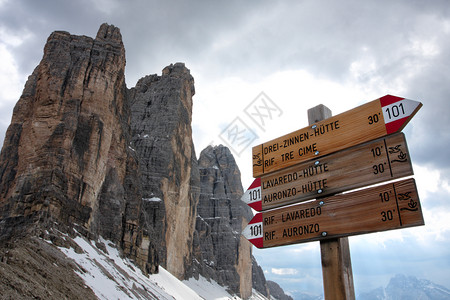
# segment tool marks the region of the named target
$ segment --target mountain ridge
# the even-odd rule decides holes
[[[434,300],[441,300],[450,299],[450,290],[442,286],[425,279],[419,279],[416,277],[411,275],[407,276],[403,274],[397,274],[391,278],[388,284],[385,288],[379,287],[371,291],[360,294],[358,298],[370,300],[373,299],[383,300],[400,299],[408,299],[415,300],[413,299]]]
[[[26,254],[17,266],[9,255],[15,251],[24,252],[23,246],[39,244],[39,240],[50,241],[55,246],[84,252],[74,241],[81,235],[100,249],[106,249],[100,238],[110,241],[146,275],[158,273],[160,265],[180,280],[201,276],[227,285],[229,292],[244,299],[252,297],[254,286],[269,298],[270,294],[263,273],[251,253],[251,244],[239,235],[251,215],[251,211],[239,200],[243,192],[239,170],[230,151],[224,147],[206,148],[216,150],[214,162],[196,158],[191,129],[193,97],[195,90],[193,77],[183,63],[171,64],[163,69],[161,75],[148,75],[139,80],[135,87],[127,88],[125,81],[125,50],[119,28],[105,23],[101,25],[95,38],[73,35],[63,31],[54,31],[47,40],[42,60],[27,80],[22,94],[14,109],[12,120],[5,137],[0,156],[0,235],[2,256],[0,265],[11,271],[1,288],[14,290],[12,282],[19,284],[20,278],[10,275],[14,266],[19,276],[23,271],[23,264],[28,264]],[[32,289],[21,289],[25,294],[40,290],[45,295],[44,281],[36,280]],[[218,218],[216,223],[201,223],[208,217],[209,211]],[[52,274],[41,271],[36,264],[35,276],[47,278]],[[215,238],[214,229],[223,232],[219,239]],[[47,293],[46,298],[57,298],[57,287],[53,296]],[[43,251],[35,250],[38,255],[48,255]],[[67,262],[74,270],[80,267]],[[84,288],[82,283],[78,283],[77,288]],[[211,247],[219,251],[209,252]],[[210,236],[203,240],[199,236]],[[85,298],[93,296],[87,292]],[[234,246],[219,250],[228,245]]]

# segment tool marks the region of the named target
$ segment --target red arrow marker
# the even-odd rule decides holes
[[[242,235],[246,238],[254,245],[258,248],[262,248],[263,246],[263,230],[262,213],[257,213],[252,219],[242,232]]]
[[[382,108],[387,134],[390,134],[402,130],[422,105],[421,103],[413,100],[408,99],[390,95],[385,96],[380,98],[380,103]]]
[[[245,193],[243,195],[241,199],[243,201],[248,205],[254,209],[258,211],[262,211],[262,207],[261,186],[261,178],[256,178]]]

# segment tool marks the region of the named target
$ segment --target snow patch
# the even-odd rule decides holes
[[[152,202],[159,202],[163,201],[159,198],[157,197],[154,197],[150,198],[142,198],[143,201]]]
[[[146,277],[130,260],[121,258],[118,250],[111,246],[111,242],[101,239],[101,241],[106,245],[108,256],[97,248],[89,241],[82,237],[78,237],[73,240],[82,248],[84,253],[79,254],[75,252],[73,248],[70,249],[59,247],[60,250],[75,261],[79,268],[76,272],[94,292],[99,299],[165,299],[169,300],[178,299],[201,299],[197,294],[161,267],[159,267],[160,273]]]
[[[217,282],[208,280],[200,276],[199,281],[193,278],[182,282],[160,266],[158,274],[154,274],[147,277],[129,259],[121,257],[118,249],[114,247],[112,242],[100,238],[100,242],[104,244],[106,248],[106,253],[102,251],[95,246],[95,242],[87,240],[86,238],[80,236],[72,239],[82,248],[83,252],[79,254],[72,248],[68,249],[63,247],[58,247],[66,256],[74,260],[79,268],[75,271],[94,292],[99,299],[134,299],[191,300],[212,299],[223,300],[227,299],[232,300],[242,299],[234,295],[232,295],[226,291],[226,287],[220,286]],[[253,294],[250,299],[253,300],[268,300],[264,296],[253,290]],[[150,199],[159,199],[155,197]]]
[[[213,281],[214,280],[209,281],[205,278],[199,275],[199,280],[194,279],[196,278],[191,278],[182,282],[193,290],[200,296],[204,299],[214,299],[218,300],[235,299],[241,299],[236,296],[232,296],[227,292],[225,287],[220,286],[217,282]]]

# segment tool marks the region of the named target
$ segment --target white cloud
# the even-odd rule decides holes
[[[417,240],[425,244],[431,244],[437,241],[449,241],[450,225],[450,211],[441,207],[437,207],[433,208],[425,209],[424,213],[425,227],[419,227],[411,233]],[[448,200],[448,197],[445,199]]]
[[[0,150],[3,144],[3,141],[6,130],[10,123],[14,105],[20,96],[22,84],[21,79],[19,75],[17,66],[12,55],[5,45],[0,43],[0,91]]]
[[[443,192],[450,193],[450,187],[449,183],[446,179],[442,177],[441,171],[438,169],[431,168],[427,166],[419,165],[413,164],[416,182],[417,180],[418,191],[421,198],[424,199],[428,198],[431,194],[439,191]]]
[[[20,35],[12,33],[0,26],[0,58],[1,56],[0,65],[0,107],[8,102],[17,101],[20,95],[22,82],[23,79],[18,72],[19,66],[15,59],[14,54],[15,49],[21,46],[25,40],[29,38],[32,35],[26,30],[21,31]]]
[[[278,275],[294,275],[298,273],[298,270],[291,268],[271,268],[271,273]]]
[[[234,155],[241,171],[243,184],[245,190],[253,180],[251,168],[251,147],[296,130],[308,126],[307,113],[308,109],[320,104],[324,104],[332,110],[333,114],[338,114],[371,100],[384,96],[384,92],[376,89],[339,83],[313,75],[305,70],[287,70],[275,72],[256,81],[249,80],[239,77],[227,77],[210,81],[203,77],[196,77],[196,94],[194,98],[193,131],[194,140],[197,151],[203,149],[211,143],[215,145],[224,143],[219,137],[220,133],[238,116],[260,137],[240,155]],[[281,116],[273,119],[262,129],[252,122],[243,111],[262,91],[283,111]]]
[[[19,65],[15,58],[15,51],[21,47],[25,41],[33,35],[26,29],[22,30],[18,33],[11,32],[4,27],[0,27],[0,148],[1,148],[6,130],[10,122],[14,105],[19,100],[24,84],[24,80],[29,74],[25,75],[19,73]],[[6,4],[7,1],[3,1],[0,5]]]
[[[20,96],[21,90],[20,85],[21,87],[20,77],[18,71],[18,67],[11,52],[7,48],[5,45],[0,43],[0,57],[2,58],[0,61],[0,69],[2,70],[0,73],[0,108],[8,102],[17,101]]]
[[[27,38],[31,37],[31,33],[27,30],[21,31],[20,34],[14,34],[10,32],[9,32],[4,28],[0,27],[0,38],[1,44],[2,44],[13,47],[17,47],[23,44],[23,43]]]
[[[312,251],[320,251],[320,244],[317,242],[309,242],[311,243],[306,243],[300,244],[295,247],[291,248],[291,251],[296,255],[297,255],[301,256],[303,252],[304,253]]]

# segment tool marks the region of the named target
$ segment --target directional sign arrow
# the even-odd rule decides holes
[[[413,171],[404,134],[400,132],[327,155],[315,160],[310,160],[257,178],[243,195],[241,200],[257,211],[262,211],[315,198],[337,193],[411,175],[413,175]]]
[[[249,223],[244,229],[242,233],[252,244],[259,248],[263,248],[263,231],[262,218],[262,214],[258,212],[252,219]]]
[[[424,225],[421,207],[414,179],[409,179],[374,187],[345,194],[341,194],[322,198],[317,200],[276,209],[256,214],[242,233],[252,244],[259,248],[264,248],[319,240],[402,228]]]
[[[319,122],[310,126],[280,137],[252,148],[253,162],[253,174],[255,178],[293,165],[298,163],[322,156],[390,134],[401,131],[420,108],[423,103],[390,95],[382,97],[348,111]]]

